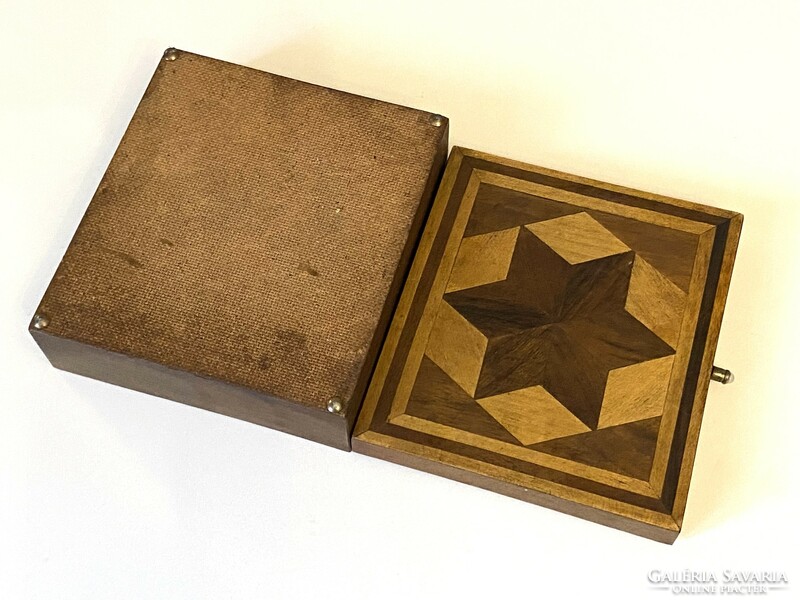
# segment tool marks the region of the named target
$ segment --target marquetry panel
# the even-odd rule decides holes
[[[699,424],[698,406],[702,407],[742,215],[583,179],[462,149],[454,149],[352,440],[357,450],[441,474],[666,541],[674,539],[680,527]]]

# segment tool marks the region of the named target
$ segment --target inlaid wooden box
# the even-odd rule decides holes
[[[354,433],[353,447],[356,451],[449,477],[665,542],[673,542],[681,528],[696,445],[742,219],[739,214],[602,183],[454,147]]]
[[[439,474],[661,541],[672,542],[680,532],[706,395],[742,220],[736,213],[612,185],[455,147],[445,169],[448,123],[445,117],[320,87],[172,49],[166,52],[99,187],[29,326],[31,333],[54,366],[348,449]]]

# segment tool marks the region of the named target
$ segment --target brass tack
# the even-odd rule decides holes
[[[33,318],[33,327],[38,330],[41,330],[45,328],[49,325],[49,318],[46,314],[42,313],[37,313]]]

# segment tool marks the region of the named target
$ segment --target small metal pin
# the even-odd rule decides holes
[[[174,48],[168,48],[164,53],[164,59],[168,61],[173,61],[177,59],[178,55],[178,50]]]
[[[430,122],[433,126],[437,127],[441,127],[444,123],[444,117],[440,115],[434,114],[430,116]]]
[[[734,375],[730,370],[724,369],[713,365],[711,375],[711,380],[724,384],[728,384],[734,382]]]
[[[39,330],[43,329],[47,327],[49,323],[49,318],[46,314],[42,313],[37,313],[33,318],[32,324],[35,329]]]
[[[340,400],[335,398],[328,401],[327,406],[327,411],[336,414],[340,414],[343,409],[343,405]]]

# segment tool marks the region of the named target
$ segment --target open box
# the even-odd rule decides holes
[[[33,337],[56,367],[274,428],[343,449],[354,450],[456,479],[665,542],[673,542],[681,527],[695,450],[742,219],[740,214],[606,184],[460,148],[447,155],[448,123],[445,117],[328,89],[172,49],[166,52],[29,326]]]

